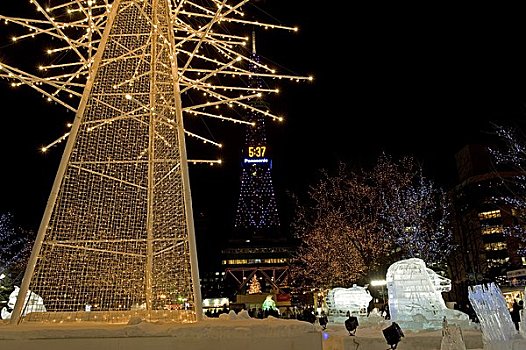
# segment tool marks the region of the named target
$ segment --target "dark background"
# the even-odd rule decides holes
[[[267,123],[269,145],[273,160],[273,178],[282,216],[283,228],[287,232],[291,209],[288,193],[305,193],[307,186],[315,181],[321,168],[334,168],[339,160],[356,165],[368,165],[383,151],[393,155],[411,154],[421,161],[428,176],[447,187],[456,182],[454,155],[464,144],[490,141],[493,130],[490,122],[509,123],[522,127],[526,97],[525,51],[526,27],[522,8],[490,6],[484,8],[477,3],[460,5],[426,4],[389,5],[379,4],[364,5],[346,4],[345,9],[337,2],[308,2],[296,0],[255,1],[249,12],[258,12],[260,20],[300,26],[297,33],[282,31],[257,31],[258,53],[265,59],[273,62],[280,72],[315,76],[312,83],[279,83],[281,94],[270,99],[273,111],[286,117],[285,123]],[[0,212],[12,211],[19,224],[37,230],[64,145],[44,154],[38,149],[60,136],[67,130],[65,124],[73,119],[73,115],[54,105],[49,105],[36,92],[24,87],[13,90],[0,81],[0,102],[2,106],[0,130],[1,169],[0,186]],[[221,154],[224,164],[220,166],[191,165],[190,172],[196,220],[204,229],[198,231],[199,255],[203,270],[212,268],[218,257],[219,248],[229,236],[239,188],[240,154],[244,132],[243,126],[235,125],[213,131],[217,140],[226,144]],[[0,59],[38,60],[37,54],[19,48],[14,59],[12,47],[0,46]],[[2,28],[0,40],[5,43],[6,31]]]

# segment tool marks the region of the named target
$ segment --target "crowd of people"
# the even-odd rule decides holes
[[[247,310],[250,317],[261,319],[271,316],[278,318],[291,319],[295,319],[315,323],[317,319],[325,317],[321,322],[322,324],[327,317],[322,310],[322,315],[319,315],[312,306],[303,308],[293,307],[287,307],[281,310],[277,309],[251,308]],[[209,309],[205,311],[205,316],[212,318],[218,318],[221,314],[230,312],[230,308],[225,304],[222,309]],[[243,309],[241,309],[231,308],[237,313]]]

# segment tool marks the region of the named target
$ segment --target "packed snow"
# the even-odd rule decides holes
[[[355,336],[350,336],[340,319],[330,321],[325,331],[317,322],[313,324],[303,321],[270,317],[263,319],[250,318],[245,310],[237,314],[232,311],[217,318],[207,318],[196,323],[147,322],[139,318],[133,318],[126,324],[109,324],[90,322],[74,322],[58,324],[25,322],[19,325],[9,325],[6,320],[0,327],[0,347],[21,350],[29,349],[50,350],[73,349],[118,349],[137,350],[147,348],[178,350],[199,350],[203,349],[234,350],[279,350],[283,349],[320,350],[345,350],[349,349],[372,350],[380,349],[385,350],[388,346],[381,331],[392,323],[378,316],[361,319]],[[401,340],[399,348],[404,350],[423,349],[429,350],[441,348],[442,330],[428,330],[416,331],[404,330],[405,337]],[[467,349],[483,349],[480,329],[475,329],[463,330],[462,334]]]

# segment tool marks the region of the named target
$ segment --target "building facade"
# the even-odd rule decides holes
[[[520,174],[515,171],[499,168],[493,163],[487,146],[479,145],[467,145],[456,154],[456,161],[459,178],[459,182],[451,191],[454,209],[454,233],[457,249],[450,262],[452,281],[452,293],[451,298],[466,306],[468,299],[468,286],[490,282],[496,282],[501,288],[506,297],[512,300],[518,296],[522,299],[525,282],[518,278],[512,279],[507,277],[515,271],[522,269],[526,262],[521,255],[522,244],[518,238],[508,234],[509,230],[518,223],[518,210],[498,199],[509,194],[510,186]]]

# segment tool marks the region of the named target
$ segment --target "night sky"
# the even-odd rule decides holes
[[[521,125],[525,119],[526,74],[526,26],[521,9],[472,6],[417,5],[347,5],[349,9],[341,9],[335,4],[317,2],[313,4],[297,0],[256,1],[257,6],[285,25],[299,25],[299,32],[262,32],[257,34],[258,54],[275,62],[282,71],[315,76],[312,83],[279,83],[282,93],[271,101],[273,111],[286,116],[283,124],[266,124],[273,161],[273,177],[283,217],[289,213],[287,192],[303,193],[307,185],[314,182],[321,168],[334,168],[339,160],[355,164],[369,164],[383,151],[395,155],[413,155],[422,162],[427,175],[447,187],[456,181],[454,155],[464,144],[491,140],[491,122]],[[59,145],[47,154],[40,153],[38,148],[62,135],[73,116],[57,106],[51,106],[30,88],[20,88],[15,92],[4,84],[0,86],[0,102],[3,106],[0,142],[2,152],[0,212],[12,211],[19,223],[36,230],[45,205],[63,148]],[[229,232],[239,188],[240,152],[244,129],[238,125],[214,132],[214,136],[225,144],[222,167],[191,166],[190,171],[195,214],[207,217],[209,231],[198,236],[199,246],[218,247]],[[0,46],[0,61],[8,51]]]

